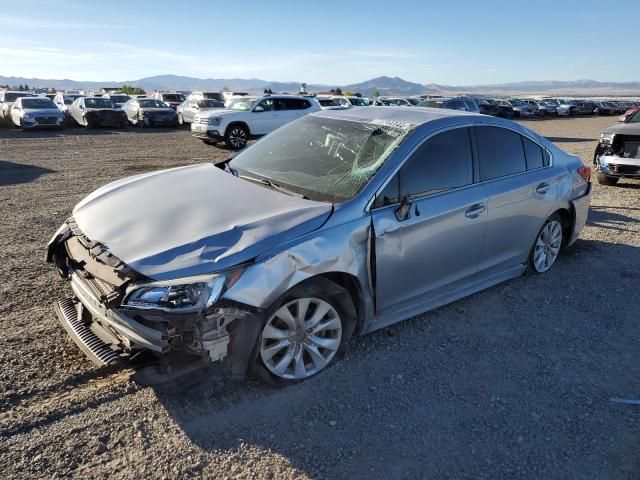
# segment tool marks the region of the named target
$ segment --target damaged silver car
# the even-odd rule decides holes
[[[622,125],[615,125],[608,128],[603,132],[594,154],[594,163],[597,174],[597,179],[599,184],[610,186],[616,185],[621,178],[629,178],[640,179],[640,111],[637,111],[627,118]]]
[[[586,221],[591,189],[589,167],[530,130],[507,120],[469,113],[425,108],[370,107],[326,111],[306,116],[273,132],[222,165],[203,164],[137,175],[108,184],[84,198],[50,241],[47,258],[70,283],[74,296],[57,302],[58,317],[76,343],[97,364],[108,364],[149,350],[167,365],[180,356],[220,363],[230,377],[242,380],[249,372],[284,383],[303,380],[323,370],[340,356],[352,335],[364,334],[461,298],[527,272],[544,273],[552,267],[562,246],[574,243]]]

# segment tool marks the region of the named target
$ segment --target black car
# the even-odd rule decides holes
[[[492,105],[494,105],[497,109],[497,116],[500,117],[510,119],[514,117],[515,113],[513,108],[506,100],[492,99],[485,99],[485,101]]]
[[[607,115],[605,116],[613,115],[614,113],[613,109],[607,104],[603,102],[596,102],[595,105],[596,107],[595,112],[599,115]]]
[[[475,98],[476,102],[479,108],[480,113],[485,115],[498,116],[499,111],[498,106],[490,102],[486,99],[480,98]]]
[[[595,103],[591,102],[586,102],[578,101],[574,103],[577,108],[577,109],[576,113],[580,115],[592,115],[596,113],[596,111],[597,107]]]

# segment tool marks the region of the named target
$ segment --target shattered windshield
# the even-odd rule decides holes
[[[351,199],[368,183],[410,131],[410,125],[388,125],[383,122],[375,123],[363,123],[318,116],[308,116],[288,124],[265,137],[235,157],[229,165],[241,176],[259,180],[267,179],[272,183],[313,200],[339,202]]]

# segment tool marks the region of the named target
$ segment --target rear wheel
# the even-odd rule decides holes
[[[609,186],[614,186],[618,183],[619,179],[619,177],[608,176],[602,173],[598,173],[597,176],[597,180],[599,184]]]
[[[226,130],[224,139],[226,144],[229,148],[235,150],[239,150],[245,147],[247,143],[249,134],[247,130],[244,126],[240,125],[232,125]]]
[[[563,238],[562,218],[557,214],[553,214],[544,224],[541,229],[532,248],[529,258],[529,272],[534,273],[543,273],[549,270],[555,262],[562,246]]]

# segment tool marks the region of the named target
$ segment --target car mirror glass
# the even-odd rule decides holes
[[[254,109],[254,112],[265,112],[264,107],[260,106],[256,106]]]

